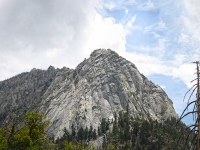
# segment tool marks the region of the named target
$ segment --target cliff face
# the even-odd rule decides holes
[[[30,72],[23,73],[12,78],[7,80],[3,81],[0,82],[0,121],[4,120],[8,113],[15,113],[19,115],[22,114],[27,111],[33,109],[36,105],[37,104],[41,102],[42,98],[42,96],[48,88],[54,79],[57,72],[58,71],[51,66],[45,71],[33,68]]]
[[[113,51],[102,49],[94,51],[90,56],[77,66],[74,70],[66,68],[58,69],[51,67],[46,71],[38,70],[33,70],[29,73],[25,73],[0,83],[0,115],[4,114],[9,111],[19,112],[23,111],[32,110],[42,111],[52,123],[48,129],[49,134],[54,134],[56,138],[62,136],[64,128],[70,129],[73,123],[77,128],[81,126],[84,128],[91,125],[95,128],[99,126],[102,118],[113,120],[115,112],[124,111],[128,110],[133,117],[139,116],[147,119],[149,117],[159,120],[165,119],[171,116],[178,117],[173,107],[173,104],[166,94],[161,88],[150,81],[138,71],[135,65],[123,58]]]

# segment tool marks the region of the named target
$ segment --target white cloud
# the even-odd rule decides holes
[[[82,59],[89,57],[89,55],[94,49],[101,48],[109,48],[115,51],[135,64],[142,73],[146,75],[159,74],[169,75],[181,79],[189,86],[189,81],[193,78],[190,74],[193,70],[187,65],[181,64],[189,60],[185,53],[178,55],[174,54],[174,63],[169,63],[173,66],[171,66],[164,61],[162,59],[167,49],[168,39],[156,33],[159,31],[163,31],[167,32],[168,27],[162,19],[152,25],[145,28],[144,29],[144,33],[151,33],[157,40],[154,46],[139,46],[132,45],[132,49],[143,52],[139,54],[132,52],[127,52],[125,47],[127,43],[126,39],[127,35],[134,34],[134,30],[143,30],[141,26],[135,24],[136,18],[140,17],[135,14],[126,22],[116,23],[115,19],[111,17],[103,18],[96,10],[96,8],[101,9],[104,7],[111,9],[123,9],[129,5],[136,5],[135,0],[125,2],[124,0],[107,2],[87,0],[83,2],[81,1],[64,0],[56,1],[18,1],[10,0],[12,1],[1,0],[0,11],[0,44],[1,48],[0,53],[0,80],[4,79],[25,71],[28,71],[35,67],[38,68],[45,69],[50,65],[57,67],[65,66],[74,68]],[[182,19],[190,32],[189,37],[187,32],[181,32],[179,40],[179,44],[186,42],[197,41],[192,44],[195,45],[199,39],[199,32],[193,32],[199,30],[198,24],[190,23],[189,17],[184,14],[183,15]],[[145,10],[157,9],[157,6],[152,1],[139,5],[139,8]],[[196,13],[191,11],[190,15],[199,15]],[[200,56],[198,52],[197,52],[195,57],[198,58]],[[189,30],[189,26],[191,26],[192,30]],[[190,70],[185,73],[184,70]],[[185,4],[189,3],[185,0]],[[196,48],[196,52],[200,49]],[[124,4],[120,6],[123,2]]]
[[[179,38],[179,43],[183,45],[184,47],[182,48],[186,51],[188,51],[188,55],[190,56],[190,61],[195,61],[200,59],[200,20],[200,9],[199,11],[200,2],[197,0],[190,0],[192,1],[183,0],[182,2],[184,9],[184,10],[181,15],[181,20],[183,24],[182,30],[181,34]]]
[[[53,1],[55,0],[32,1],[0,0],[0,81],[22,72],[29,71],[34,67],[38,68],[45,69],[50,65],[57,67],[62,67],[64,66],[73,68],[85,58],[88,58],[90,54],[94,49],[101,48],[109,48],[115,51],[136,65],[140,72],[147,76],[155,74],[160,74],[174,77],[184,82],[188,88],[192,86],[190,82],[194,77],[195,65],[189,63],[192,61],[200,60],[200,10],[198,7],[200,4],[199,0],[182,0],[171,3],[173,1],[160,2],[152,0],[142,4],[134,0],[121,0],[117,1],[113,0],[87,0],[81,1],[65,0]],[[111,10],[122,10],[125,16],[121,23],[111,16],[104,17],[98,12],[103,12],[105,8]],[[149,36],[145,46],[139,44],[134,45],[128,44],[127,36],[134,36],[135,33],[143,34],[141,40],[145,36]],[[149,12],[152,18],[144,20],[141,17],[145,14]],[[178,109],[183,106],[179,102],[175,101],[174,105]],[[181,18],[179,12],[174,8],[182,9]],[[170,7],[173,3],[178,3],[177,6]],[[128,53],[126,49],[127,44],[130,48]],[[183,2],[184,9],[179,5]],[[171,53],[168,58],[165,54]],[[153,10],[157,13],[151,13]],[[162,31],[167,34],[161,34]],[[155,41],[150,41],[155,38]],[[171,44],[170,49],[168,46]]]
[[[126,35],[131,34],[132,31],[134,30],[138,30],[139,29],[140,31],[141,27],[137,26],[134,26],[134,23],[136,19],[136,15],[135,15],[131,17],[128,22],[123,25],[125,25]]]
[[[0,44],[1,48],[0,53],[0,73],[0,80],[2,80],[25,71],[30,71],[33,67],[45,69],[50,65],[57,67],[61,67],[65,66],[73,68],[91,53],[94,49],[101,48],[109,48],[118,51],[125,51],[125,46],[126,42],[125,38],[126,34],[126,30],[122,24],[117,24],[113,18],[104,18],[96,11],[96,7],[101,8],[100,3],[96,4],[96,2],[89,0],[83,2],[81,1],[63,0],[56,2],[52,0],[48,1],[9,1],[4,0],[0,7]]]
[[[93,15],[94,19],[89,21],[91,21],[89,28],[88,26],[88,32],[87,36],[88,38],[86,41],[86,43],[84,43],[85,47],[84,49],[88,49],[93,50],[97,48],[109,48],[114,50],[117,51],[125,50],[125,43],[126,43],[125,39],[126,33],[125,35],[125,30],[122,24],[117,24],[113,18],[102,18],[102,16],[98,14],[94,14],[96,15]]]
[[[130,12],[129,11],[128,9],[125,9],[125,13],[126,15]]]
[[[140,72],[147,76],[154,74],[158,74],[171,75],[172,69],[173,68],[169,67],[163,62],[158,58],[146,55],[140,54],[135,54],[131,52],[122,51],[118,51],[119,54],[128,60],[134,63],[137,67]]]
[[[152,46],[147,45],[149,46],[138,45],[140,46],[130,45],[130,46],[133,50],[138,51],[144,55],[148,56],[152,56],[153,58],[153,55],[156,59],[160,60],[159,59],[161,60],[163,56],[164,57],[166,50],[166,43],[168,42],[167,39],[164,38],[159,36],[160,35],[156,36],[155,34],[156,43]],[[139,54],[138,56],[140,57]]]
[[[165,24],[161,19],[160,21],[150,26],[146,27],[145,28],[143,33],[145,34],[150,33],[155,34],[156,31],[163,31],[167,29],[166,25]]]
[[[186,34],[185,33],[181,33],[178,39],[178,43],[181,43],[179,44],[184,43],[188,43],[190,41],[190,37]]]
[[[157,8],[153,2],[149,0],[149,1],[141,4],[137,7],[139,10],[148,11],[154,10],[157,9]]]
[[[110,10],[110,11],[117,10],[125,9],[126,11],[126,7],[132,5],[133,5],[137,2],[134,0],[117,0],[119,1],[113,0],[103,0],[103,3],[104,1],[103,7]]]
[[[189,88],[191,88],[194,83],[191,83],[192,80],[196,78],[195,76],[195,72],[196,66],[194,64],[190,63],[191,64],[187,63],[189,64],[183,64],[178,67],[173,69],[172,74],[172,76],[176,78],[180,78],[187,86]]]
[[[164,85],[159,86],[163,89],[165,89],[167,87]]]
[[[180,54],[182,53],[178,54],[175,54],[174,59],[172,62],[172,65],[176,67],[178,67],[182,65],[183,63],[184,65],[184,63],[187,59],[186,55],[184,54]]]

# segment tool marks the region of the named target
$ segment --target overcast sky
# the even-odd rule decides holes
[[[179,115],[186,105],[182,100],[185,93],[192,84],[189,82],[194,78],[195,66],[190,62],[200,60],[200,8],[200,0],[166,0],[168,1],[155,0],[95,0],[59,0],[0,0],[0,81],[9,78],[22,72],[29,71],[33,68],[47,69],[51,65],[60,68],[64,66],[72,68],[89,56],[92,51],[99,48],[110,48],[135,64],[141,73],[145,75],[151,80],[162,87],[173,101],[177,112]]]

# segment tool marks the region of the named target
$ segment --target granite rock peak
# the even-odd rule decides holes
[[[114,119],[114,114],[129,109],[129,113],[134,117],[139,117],[147,119],[150,117],[159,121],[165,120],[170,117],[178,117],[173,107],[173,103],[161,87],[148,80],[145,76],[140,73],[134,64],[118,55],[117,53],[109,49],[99,49],[93,51],[88,59],[86,59],[82,62],[74,69],[70,69],[65,67],[61,69],[56,69],[51,66],[47,70],[33,69],[29,72],[18,75],[10,79],[0,82],[0,111],[1,121],[6,116],[8,112],[12,112],[22,114],[27,111],[32,110],[43,112],[52,123],[48,129],[49,134],[54,134],[55,138],[63,136],[63,129],[65,128],[70,130],[72,124],[77,128],[81,127],[92,126],[97,129],[103,117],[111,121]]]

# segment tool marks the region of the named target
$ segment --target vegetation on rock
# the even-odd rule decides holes
[[[164,122],[159,122],[150,118],[147,120],[136,118],[131,117],[127,112],[119,112],[118,117],[115,113],[115,120],[107,121],[103,118],[100,126],[98,129],[97,136],[85,136],[89,134],[88,129],[79,129],[77,133],[72,136],[69,132],[65,130],[65,133],[62,138],[57,140],[57,143],[62,145],[64,140],[73,143],[78,143],[87,144],[96,139],[103,139],[102,145],[95,149],[108,150],[106,149],[113,150],[181,150],[185,149],[186,150],[192,148],[191,141],[193,139],[189,139],[190,142],[185,143],[187,132],[191,132],[184,124],[180,122],[177,124],[176,118],[172,118],[162,121]],[[80,130],[82,131],[82,135],[80,134]],[[110,125],[113,128],[109,128]],[[85,138],[79,138],[83,136]]]
[[[116,113],[114,116],[114,120],[109,121],[103,118],[100,126],[97,131],[91,126],[84,129],[81,126],[78,130],[72,124],[71,131],[67,131],[65,127],[64,131],[64,135],[60,138],[55,141],[47,135],[46,130],[47,126],[49,125],[49,121],[45,119],[43,114],[33,112],[29,112],[23,116],[23,122],[16,122],[12,119],[0,128],[0,150],[56,150],[92,150],[96,149],[103,150],[170,150],[177,150],[190,149],[191,145],[190,142],[184,143],[186,138],[186,134],[182,134],[181,131],[190,132],[185,130],[186,126],[184,124],[180,123],[175,127],[177,120],[174,118],[168,119],[162,122],[157,121],[152,119],[146,120],[138,118],[134,118],[129,115],[127,110],[127,112],[121,112],[117,115]],[[101,145],[95,146],[92,145],[93,142],[102,139]]]

